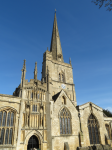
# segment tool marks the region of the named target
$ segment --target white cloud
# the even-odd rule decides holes
[[[112,107],[106,107],[105,110],[108,110],[112,112]]]

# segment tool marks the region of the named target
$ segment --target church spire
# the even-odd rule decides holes
[[[37,62],[35,62],[35,66],[34,73],[34,79],[37,80],[37,72],[38,74],[37,67]]]
[[[62,61],[64,61],[63,58],[62,50],[61,45],[59,34],[57,23],[56,15],[56,11],[55,9],[55,13],[53,27],[52,35],[51,44],[50,50],[52,53],[53,59],[60,61],[64,62]]]

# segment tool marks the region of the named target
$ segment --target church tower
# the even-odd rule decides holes
[[[47,48],[46,52],[43,54],[43,58],[42,75],[42,80],[45,80],[47,83],[47,70],[49,70],[49,89],[50,99],[62,90],[64,90],[69,98],[75,105],[75,106],[77,105],[76,101],[76,97],[74,85],[73,78],[72,66],[70,62],[69,64],[64,62],[62,50],[61,45],[59,33],[58,28],[56,14],[56,12],[55,11],[54,20],[52,34],[51,43],[50,52]]]
[[[70,114],[74,113],[75,114],[72,120],[74,122],[77,127],[79,123],[78,120],[78,116],[76,108],[77,103],[76,102],[76,97],[74,84],[73,79],[73,75],[71,62],[71,60],[69,64],[64,62],[63,56],[60,39],[57,22],[56,16],[56,12],[55,11],[54,20],[52,34],[50,51],[47,49],[45,53],[43,55],[42,77],[42,81],[45,81],[47,87],[46,98],[46,116],[47,120],[46,121],[47,135],[48,149],[50,150],[59,149],[60,144],[59,143],[56,149],[56,145],[53,144],[57,142],[63,141],[61,147],[68,147],[68,143],[73,140],[71,137],[69,139],[66,144],[66,137],[62,137],[61,134],[64,134],[64,129],[62,133],[62,130],[61,125],[59,121],[60,111],[64,111]],[[66,132],[69,130],[69,133],[67,133],[66,134],[71,134],[72,130],[71,130],[70,126],[71,126],[69,122],[68,125],[66,123]],[[74,141],[77,141],[78,138],[76,136],[76,140],[75,138]],[[77,121],[75,123],[74,117]],[[69,119],[71,120],[71,118],[69,115]],[[77,131],[72,131],[74,132],[76,132]],[[79,130],[79,129],[80,128],[76,129]]]

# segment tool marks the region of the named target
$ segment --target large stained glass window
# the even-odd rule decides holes
[[[0,145],[11,144],[12,144],[13,138],[14,123],[14,112],[12,112],[12,111],[8,109],[9,110],[1,111],[0,112]]]
[[[70,113],[67,108],[63,108],[60,113],[60,119],[59,117],[60,123],[60,134],[71,134],[71,117]]]
[[[100,144],[100,136],[98,122],[94,116],[95,115],[91,114],[88,120],[88,128],[89,134],[90,144]]]

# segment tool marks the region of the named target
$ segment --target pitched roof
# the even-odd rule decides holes
[[[59,92],[53,96],[52,97],[52,98],[54,101],[55,102],[61,92],[62,91]]]

